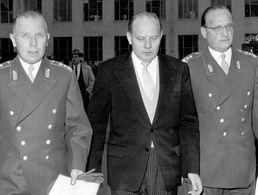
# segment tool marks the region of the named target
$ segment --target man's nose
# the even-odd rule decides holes
[[[151,40],[150,39],[146,39],[144,43],[144,47],[147,48],[151,48],[152,46]]]
[[[37,38],[36,40],[35,36],[31,36],[30,39],[30,45],[32,46],[36,46],[37,44]]]

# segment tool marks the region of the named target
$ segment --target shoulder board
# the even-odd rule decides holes
[[[11,61],[7,61],[1,64],[0,65],[0,69],[8,67],[11,65]]]
[[[245,51],[239,49],[238,52],[244,55],[250,56],[254,58],[258,58],[257,57],[255,54]]]
[[[64,64],[61,62],[56,61],[52,60],[50,60],[50,63],[53,65],[58,66],[64,68],[69,71],[72,72],[72,69],[68,66]]]
[[[195,52],[193,53],[192,53],[183,58],[182,61],[187,63],[191,60],[193,59],[201,56],[201,52]]]

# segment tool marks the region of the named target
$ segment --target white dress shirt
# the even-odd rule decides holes
[[[32,74],[34,78],[35,79],[41,63],[42,61],[42,60],[34,64],[34,68],[35,67],[32,73]],[[27,74],[28,76],[29,74],[29,69],[28,71],[30,64],[25,62],[19,57],[19,61],[20,60],[22,66]]]
[[[221,55],[223,53],[213,50],[215,49],[213,49],[209,47],[208,48],[212,56],[216,61],[219,65],[220,67],[221,65],[222,60]],[[229,66],[230,67],[231,60],[232,54],[232,50],[230,47],[226,52],[222,52],[226,55],[225,60]]]

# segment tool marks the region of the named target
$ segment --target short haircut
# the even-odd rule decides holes
[[[202,27],[206,26],[206,17],[209,12],[216,10],[224,10],[222,9],[229,11],[227,12],[231,13],[229,9],[223,5],[213,5],[215,6],[211,6],[206,9],[203,13],[201,17],[201,25]]]
[[[46,33],[48,33],[48,27],[46,22],[43,16],[38,12],[31,10],[27,10],[29,11],[25,11],[17,15],[13,22],[13,27],[12,29],[14,34],[15,28],[17,24],[21,18],[40,18],[42,21],[45,28]]]
[[[150,18],[152,18],[158,21],[160,28],[160,33],[162,30],[162,24],[159,18],[155,13],[146,12],[142,12],[137,14],[136,14],[132,17],[129,19],[128,26],[128,32],[132,33],[130,32],[132,32],[133,23],[136,19],[141,17],[146,16]]]

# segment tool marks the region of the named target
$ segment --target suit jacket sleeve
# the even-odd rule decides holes
[[[111,70],[108,68],[108,64],[104,64],[99,66],[99,71],[95,82],[93,94],[90,100],[88,107],[88,114],[91,124],[93,128],[93,135],[91,148],[88,161],[88,170],[95,168],[99,172],[101,171],[102,155],[104,150],[104,146],[107,126],[109,118],[109,115],[111,111],[111,99],[110,86],[111,80],[109,79]]]
[[[94,75],[91,67],[87,65],[87,73],[88,81],[88,85],[86,89],[90,95],[92,95],[94,83],[95,81],[95,77]]]
[[[92,134],[92,129],[90,123],[82,105],[83,103],[81,95],[76,77],[73,72],[70,85],[68,90],[66,104],[66,143],[68,154],[68,170],[75,169],[79,169],[84,171],[86,164],[90,146]]]
[[[185,175],[188,173],[195,173],[199,174],[200,164],[200,147],[199,143],[200,141],[198,116],[197,113],[194,99],[191,84],[188,65],[187,67],[186,65],[182,76],[181,107],[181,114],[180,137],[181,146],[182,164],[182,174]]]
[[[253,129],[256,139],[258,139],[258,60],[255,61],[256,65],[256,69],[255,67],[256,72],[255,77],[254,92],[253,109],[253,114],[252,119]]]

